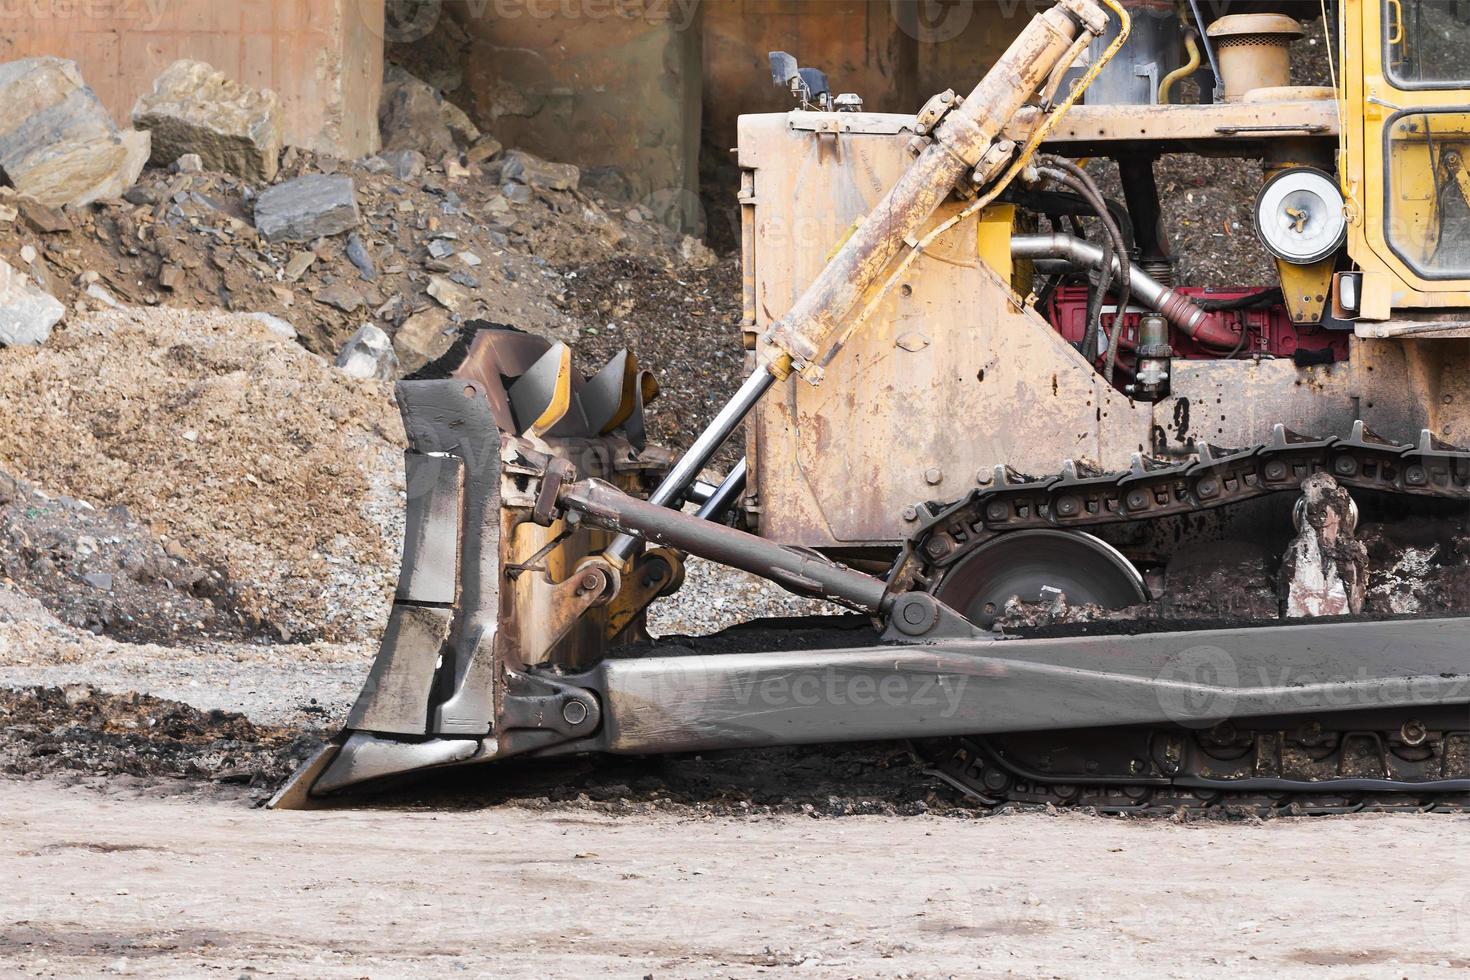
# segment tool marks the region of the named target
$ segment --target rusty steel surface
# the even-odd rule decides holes
[[[1470,351],[1453,339],[1412,343],[1354,338],[1348,362],[1301,368],[1289,360],[1174,360],[1171,397],[1156,404],[1135,403],[1116,391],[977,257],[978,222],[971,218],[941,237],[830,364],[820,387],[784,382],[759,405],[746,428],[751,490],[761,509],[760,534],[786,543],[834,548],[894,544],[914,532],[904,510],[920,501],[958,498],[1003,464],[1032,475],[1056,472],[1065,458],[1085,461],[1106,470],[1126,469],[1132,452],[1183,455],[1198,441],[1237,447],[1266,442],[1275,422],[1300,431],[1345,433],[1358,418],[1382,432],[1406,435],[1427,427],[1452,439],[1470,434]],[[853,222],[871,209],[908,164],[903,133],[821,135],[791,127],[783,114],[742,118],[740,164],[752,172],[753,201],[748,207],[757,331],[784,317]],[[930,221],[934,225],[961,206],[947,201]]]
[[[902,248],[920,230],[954,188],[978,162],[1014,113],[1032,97],[1083,30],[1082,21],[1106,25],[1106,12],[1092,0],[1070,0],[1035,17],[960,105],[953,93],[943,93],[933,111],[942,114],[935,123],[930,141],[927,126],[922,126],[924,143],[915,159],[898,176],[782,318],[769,326],[767,352],[785,355],[797,362],[799,370],[821,358],[866,291],[876,283]],[[769,363],[780,364],[785,359],[777,355]]]
[[[1335,147],[1339,126],[1336,103],[1330,99],[1291,98],[1202,105],[1079,105],[1071,109],[1043,145],[1045,151],[1073,156],[1105,155],[1119,152],[1128,144],[1141,144],[1154,152],[1186,152],[1224,156],[1264,156],[1268,147],[1282,141],[1306,139],[1330,148]],[[1040,113],[1029,107],[1018,112],[1005,131],[1009,138],[1025,138],[1037,124]]]

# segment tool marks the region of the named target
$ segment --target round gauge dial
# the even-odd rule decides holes
[[[1347,226],[1342,195],[1332,178],[1320,170],[1300,168],[1281,172],[1268,181],[1257,199],[1256,220],[1258,234],[1266,248],[1281,259],[1294,264],[1311,264],[1331,256],[1345,241]]]

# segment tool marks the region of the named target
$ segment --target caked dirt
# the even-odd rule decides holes
[[[102,692],[82,683],[60,688],[0,689],[0,772],[10,776],[68,773],[106,777],[131,776],[154,780],[196,780],[245,786],[260,793],[280,782],[320,744],[320,738],[311,733],[254,724],[238,713],[207,711],[144,694]]]

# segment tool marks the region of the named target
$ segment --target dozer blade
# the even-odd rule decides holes
[[[575,470],[635,490],[655,466],[631,444],[629,429],[641,440],[643,382],[631,356],[620,355],[598,376],[619,378],[618,403],[609,415],[606,399],[573,370],[568,348],[512,329],[482,325],[457,364],[436,364],[395,388],[409,445],[405,455],[407,506],[402,568],[379,653],[348,716],[345,730],[282,789],[273,806],[303,805],[310,797],[407,770],[495,758],[570,740],[597,727],[597,700],[527,672],[538,663],[590,664],[602,658],[609,637],[641,621],[641,606],[601,608],[616,590],[616,572],[587,561],[605,546],[606,532],[534,520],[539,479],[550,458],[575,461]],[[643,598],[678,584],[677,557],[665,555]]]

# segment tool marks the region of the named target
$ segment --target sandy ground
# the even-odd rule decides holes
[[[0,973],[38,975],[399,977],[492,972],[496,975],[745,976],[798,972],[806,976],[1175,976],[1450,977],[1470,969],[1470,822],[1464,817],[1363,817],[1283,820],[1262,824],[1138,822],[1033,814],[977,820],[777,817],[755,820],[622,819],[572,811],[537,813],[521,809],[258,811],[230,801],[110,795],[48,781],[0,782]]]

